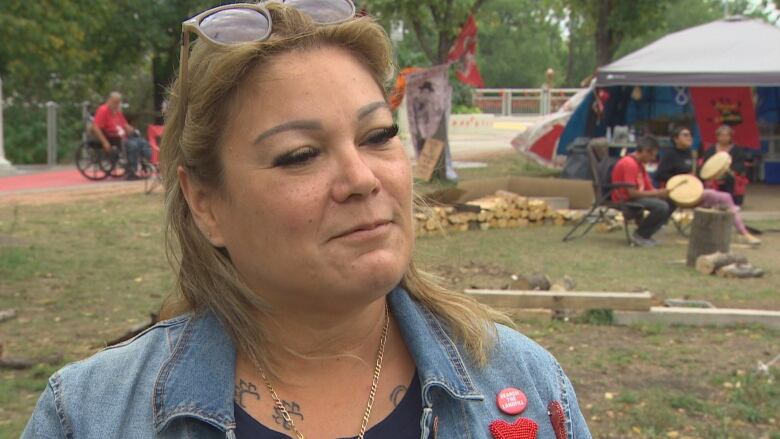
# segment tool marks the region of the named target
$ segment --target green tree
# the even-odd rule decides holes
[[[588,34],[593,36],[596,52],[596,64],[601,67],[612,61],[620,44],[624,39],[643,34],[656,27],[668,5],[669,0],[635,0],[631,1],[613,0],[568,0],[566,5],[573,17],[579,16],[584,18],[583,22]]]
[[[96,62],[96,50],[90,43],[92,34],[101,28],[103,22],[115,12],[114,5],[107,1],[94,3],[83,0],[37,1],[7,0],[0,3],[0,40],[5,42],[0,48],[0,74],[3,78],[4,95],[6,99],[5,128],[8,157],[15,162],[45,161],[45,111],[42,105],[47,101],[55,101],[61,104],[59,123],[60,139],[78,138],[80,120],[78,103],[93,92],[100,70]],[[68,152],[67,143],[61,141],[60,157]],[[91,14],[83,13],[88,8]]]
[[[545,70],[551,67],[558,73],[564,69],[566,46],[560,26],[562,18],[555,15],[550,7],[550,2],[531,0],[493,0],[485,5],[480,12],[478,19],[479,38],[478,51],[478,63],[487,87],[539,87],[545,80]],[[562,82],[562,75],[558,74],[558,83]]]
[[[65,158],[77,143],[83,127],[79,103],[83,101],[100,102],[109,90],[122,90],[129,99],[132,113],[144,115],[144,122],[149,122],[162,104],[165,91],[177,69],[180,23],[189,16],[215,2],[195,0],[41,0],[32,2],[21,0],[5,0],[0,2],[0,41],[9,42],[0,46],[0,73],[3,79],[6,100],[5,125],[8,158],[17,163],[45,161],[45,114],[43,103],[50,100],[60,104],[59,119],[60,158]]]
[[[403,22],[405,26],[409,28],[414,36],[420,49],[429,63],[435,65],[445,63],[448,52],[469,15],[476,14],[486,0],[428,0],[424,2],[417,0],[363,0],[360,5],[365,6],[369,13],[378,18],[388,27],[394,23]]]

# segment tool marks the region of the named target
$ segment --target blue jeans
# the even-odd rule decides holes
[[[127,170],[128,174],[133,174],[138,170],[139,160],[141,156],[145,157],[147,161],[151,159],[151,146],[147,141],[140,137],[130,137],[126,142],[128,164],[127,162]]]

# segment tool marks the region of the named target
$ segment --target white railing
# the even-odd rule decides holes
[[[507,88],[486,88],[482,89],[475,89],[472,94],[472,103],[484,113],[506,116],[531,115],[545,115],[557,111],[568,99],[581,90],[577,88],[562,88],[558,89],[536,88],[519,89]]]

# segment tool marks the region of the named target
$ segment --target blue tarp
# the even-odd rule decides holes
[[[780,87],[757,87],[758,101],[756,107],[756,116],[759,123],[769,123],[780,124]]]
[[[588,117],[591,112],[591,108],[594,98],[593,93],[588,93],[584,98],[578,107],[574,111],[561,134],[556,151],[557,155],[567,155],[566,149],[577,137],[584,136],[586,132],[586,128]]]

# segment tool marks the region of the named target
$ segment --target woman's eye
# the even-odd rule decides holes
[[[294,151],[280,155],[273,160],[273,167],[280,167],[300,165],[316,157],[320,154],[320,150],[308,147],[306,148],[298,149]]]
[[[387,127],[376,130],[369,135],[364,144],[373,145],[383,145],[388,142],[398,134],[399,128],[397,124],[393,124],[392,126]]]

